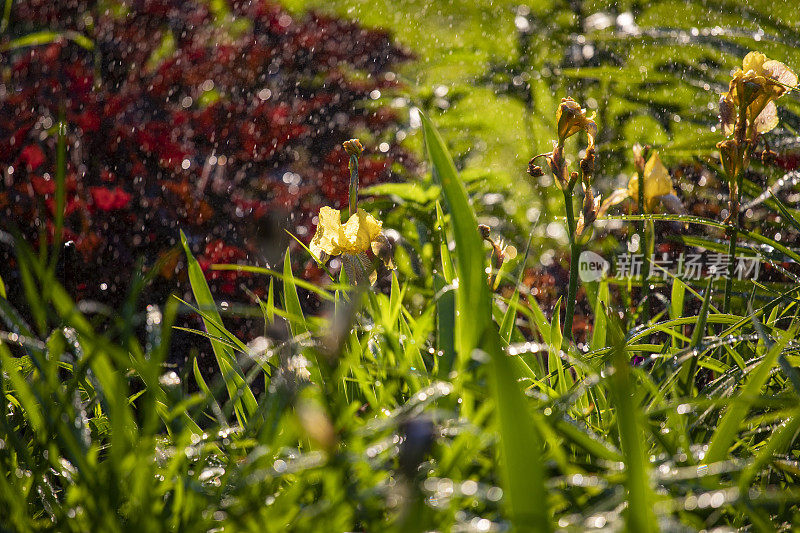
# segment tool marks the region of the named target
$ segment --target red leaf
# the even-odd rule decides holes
[[[27,164],[29,170],[34,170],[44,163],[45,159],[45,155],[41,148],[37,145],[28,145],[21,150],[20,159]]]

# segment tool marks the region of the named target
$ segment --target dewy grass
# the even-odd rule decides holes
[[[217,269],[265,277],[268,294],[249,307],[215,303],[204,272],[183,235],[184,263],[195,301],[172,300],[137,314],[137,291],[132,291],[119,316],[71,299],[51,267],[53,251],[12,237],[19,274],[0,295],[0,389],[5,410],[0,420],[0,529],[12,531],[381,531],[788,530],[800,521],[797,459],[800,454],[798,394],[798,279],[758,281],[713,278],[700,284],[680,275],[664,276],[651,294],[649,320],[642,320],[631,297],[635,284],[606,277],[583,282],[593,333],[585,342],[573,334],[580,250],[592,246],[596,218],[605,212],[594,193],[596,125],[574,101],[565,98],[557,112],[555,149],[544,156],[564,196],[571,261],[563,321],[523,284],[500,275],[512,248],[481,226],[471,198],[441,135],[426,114],[419,115],[432,176],[408,192],[399,183],[390,193],[403,201],[364,200],[356,206],[359,146],[351,141],[350,217],[346,223],[326,208],[314,246],[285,253],[282,271],[233,263]],[[611,217],[628,229],[637,223],[690,225],[701,234],[719,234],[728,224],[698,216],[660,214],[655,206],[674,193],[669,173],[656,154],[635,153],[639,175],[614,197],[636,200],[640,215]],[[325,259],[324,254],[363,253],[379,279],[372,283],[315,285],[297,275],[300,260]],[[209,358],[191,351],[177,368],[166,360],[177,314],[197,316],[197,346],[210,344]],[[742,226],[736,233],[735,247],[759,246],[776,267],[798,254],[790,246]],[[572,135],[587,136],[577,171],[567,172],[564,142]],[[735,139],[720,148],[726,173],[741,179],[731,165],[746,166]],[[748,153],[759,140],[757,121],[739,105]],[[264,322],[243,332],[230,328],[231,318],[238,313]],[[401,235],[391,248],[372,248],[379,234],[392,228]],[[764,206],[785,217],[781,232],[793,231],[789,209],[778,203]],[[486,239],[498,273],[487,281]],[[579,179],[584,195],[577,217],[572,200]],[[712,301],[724,283],[727,295],[720,309]],[[392,260],[397,269],[385,270],[376,258]],[[532,163],[531,175],[544,172]]]

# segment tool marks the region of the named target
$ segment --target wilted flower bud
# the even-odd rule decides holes
[[[541,166],[535,164],[533,158],[528,165],[528,171],[527,169],[528,174],[535,178],[540,177],[544,175],[544,171]]]
[[[557,125],[557,133],[560,142],[572,135],[580,131],[579,121],[582,114],[581,106],[569,97],[562,99],[557,111],[556,117]]]
[[[393,262],[394,250],[394,245],[391,239],[389,239],[385,234],[381,233],[371,242],[371,249],[374,255],[382,261],[387,268],[394,268]]]
[[[591,147],[586,150],[586,155],[580,161],[580,167],[583,178],[585,183],[589,181],[594,174],[595,158],[595,147]]]
[[[505,243],[503,239],[498,243],[492,243],[493,247],[493,257],[494,267],[499,270],[506,261],[516,258],[517,254],[516,247]]]
[[[586,116],[585,111],[581,109],[580,105],[571,98],[567,97],[562,99],[556,114],[558,142],[561,146],[566,139],[582,130],[586,131],[589,137],[589,147],[594,146],[594,138],[597,132],[597,127],[594,121]]]
[[[760,158],[763,164],[768,165],[775,163],[778,154],[768,148],[761,151]]]
[[[580,244],[585,244],[591,234],[589,230],[591,230],[593,224],[597,217],[599,206],[596,201],[593,193],[591,187],[585,187],[585,192],[582,210],[576,228],[575,237]]]
[[[557,145],[554,149],[552,153],[544,155],[551,171],[555,178],[557,185],[563,190],[567,190],[568,184],[566,164],[563,159],[563,148],[561,145]]]
[[[344,149],[349,155],[358,157],[362,154],[363,150],[363,146],[358,139],[351,139],[344,142],[343,145]]]
[[[579,173],[576,171],[572,171],[570,175],[570,178],[568,184],[568,190],[572,190],[579,178]]]
[[[491,231],[489,226],[484,224],[479,224],[478,227],[479,232],[483,240],[490,240],[490,231]]]

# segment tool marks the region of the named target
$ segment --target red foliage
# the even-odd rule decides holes
[[[20,153],[20,160],[27,165],[28,170],[36,170],[45,160],[45,155],[41,148],[38,145],[32,144],[24,147]]]
[[[119,188],[109,189],[105,187],[91,187],[90,192],[93,203],[93,207],[102,211],[107,211],[120,210],[126,208],[130,202],[132,195]]]
[[[0,97],[0,167],[14,167],[0,183],[0,228],[17,224],[32,242],[39,239],[41,226],[54,234],[56,129],[61,116],[67,124],[67,186],[65,236],[74,239],[83,259],[75,275],[88,282],[77,296],[110,300],[114,292],[124,295],[134,262],[142,256],[148,266],[172,254],[181,228],[205,268],[216,262],[273,263],[274,249],[288,244],[284,228],[308,240],[313,232],[312,219],[321,205],[344,206],[347,201],[347,160],[340,146],[357,131],[366,132],[367,151],[360,165],[363,185],[395,179],[391,169],[413,166],[406,153],[391,142],[399,125],[397,112],[376,105],[369,93],[391,90],[396,84],[391,68],[408,57],[384,32],[365,29],[352,22],[314,14],[295,17],[277,5],[261,1],[232,1],[229,20],[236,20],[236,27],[226,29],[202,1],[164,0],[128,0],[123,15],[112,13],[94,0],[24,0],[12,4],[11,23],[15,35],[0,36],[0,47],[14,37],[45,29],[78,31],[93,40],[95,51],[87,51],[70,39],[2,53]],[[237,277],[232,273],[207,270],[207,277],[226,293],[234,292]],[[180,265],[162,260],[161,275],[170,278]],[[370,141],[391,143],[387,153],[369,150]],[[150,298],[163,301],[167,294],[156,293]],[[98,291],[101,282],[114,289]]]

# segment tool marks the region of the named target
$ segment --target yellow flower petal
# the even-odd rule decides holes
[[[672,190],[672,182],[668,170],[661,161],[657,153],[654,153],[650,158],[645,167],[644,173],[645,177],[645,197],[648,198],[669,194]]]
[[[798,83],[798,79],[796,74],[784,64],[775,60],[768,60],[763,65],[763,75],[764,75],[784,85],[791,87],[796,87]]]
[[[744,57],[742,70],[746,73],[752,71],[758,74],[762,73],[764,64],[768,59],[764,54],[756,51],[751,51]]]
[[[359,209],[356,214],[350,217],[343,227],[344,238],[343,247],[346,252],[353,254],[357,254],[369,250],[372,242],[377,238],[381,231],[382,227],[382,223],[363,210]]]
[[[770,101],[760,112],[754,121],[754,125],[758,133],[761,134],[768,132],[775,128],[779,123],[777,112],[777,108],[774,102]]]
[[[309,246],[309,250],[320,260],[324,260],[324,254],[331,255],[340,255],[343,251],[343,243],[346,241],[343,227],[341,223],[340,211],[326,206],[320,210],[316,232]]]
[[[345,224],[341,223],[340,211],[326,206],[320,210],[316,232],[309,246],[311,253],[316,256],[319,261],[324,261],[328,255],[332,256],[345,254],[354,255],[362,254],[370,249],[372,243],[378,239],[381,233],[382,223],[364,211],[359,209],[356,214],[351,216]]]
[[[644,200],[649,212],[654,206],[659,197],[673,193],[672,182],[668,171],[661,161],[657,153],[654,153],[645,165],[644,174]],[[629,194],[633,199],[638,201],[638,190],[639,180],[637,175],[634,175],[629,182],[628,187]]]
[[[796,74],[780,61],[768,59],[763,53],[753,51],[747,54],[743,60],[743,71],[747,73],[751,72],[758,76],[763,76],[786,86],[795,87],[798,82]],[[782,94],[786,91],[784,87],[781,93]]]
[[[629,190],[627,189],[615,189],[602,203],[598,211],[597,216],[602,218],[606,214],[611,207],[620,203],[630,197]],[[634,175],[637,180],[639,179]]]

